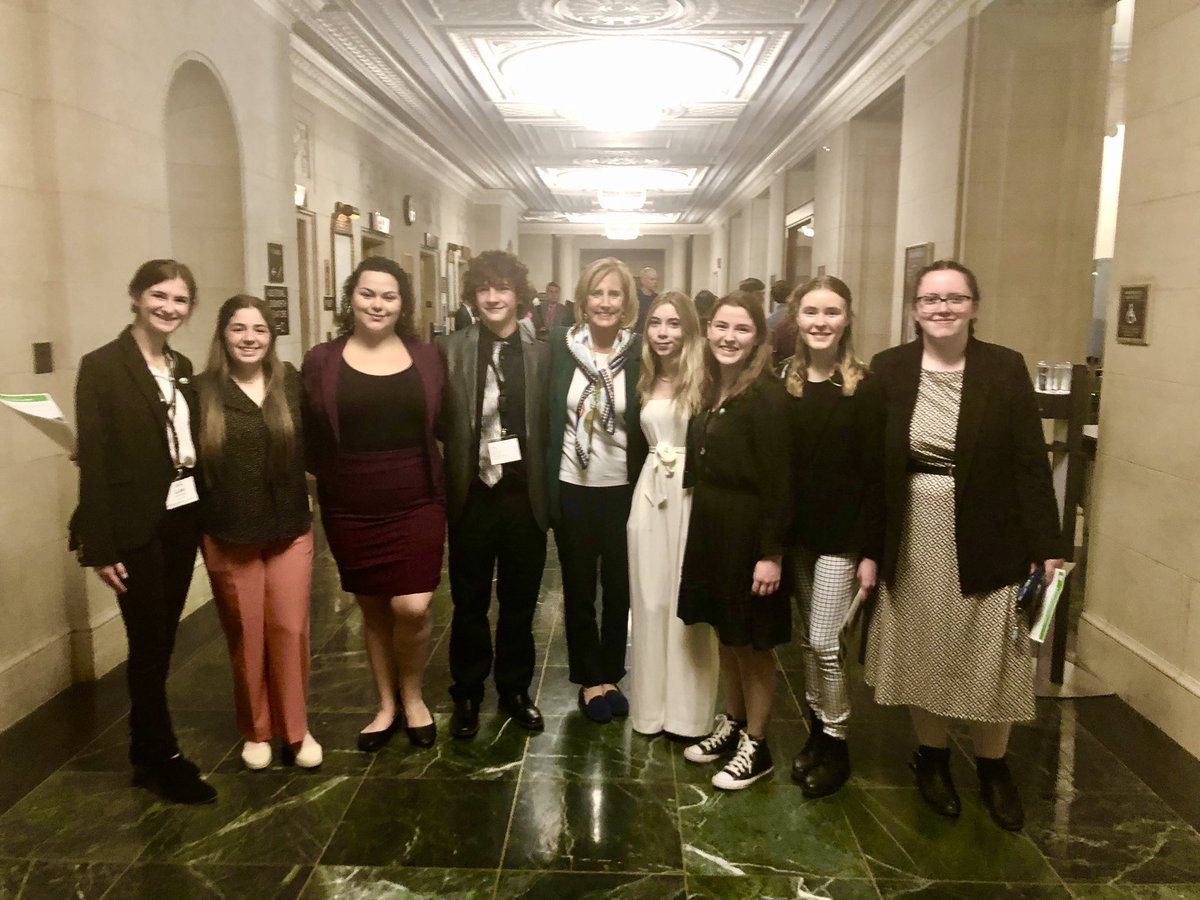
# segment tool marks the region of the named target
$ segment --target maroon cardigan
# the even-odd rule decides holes
[[[319,479],[330,472],[338,453],[340,438],[337,410],[337,394],[339,370],[347,335],[312,347],[305,355],[301,370],[303,393],[302,407],[307,469]],[[434,495],[444,501],[444,467],[438,444],[445,373],[441,359],[434,346],[416,339],[405,339],[404,343],[413,360],[425,394],[425,433],[430,482]]]

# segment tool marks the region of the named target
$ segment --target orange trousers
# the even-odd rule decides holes
[[[310,667],[309,616],[313,553],[312,530],[291,541],[246,545],[225,543],[204,535],[201,547],[231,658],[238,729],[244,740],[262,742],[277,736],[293,745],[301,743],[307,731],[306,700]]]

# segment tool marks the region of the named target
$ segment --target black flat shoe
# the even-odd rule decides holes
[[[803,784],[807,773],[818,766],[823,759],[826,749],[824,732],[822,720],[810,709],[808,713],[809,727],[809,737],[793,761],[791,775],[793,781],[798,784]]]
[[[521,692],[514,694],[500,696],[498,705],[500,710],[507,714],[510,718],[523,728],[534,731],[542,731],[544,727],[544,720],[539,710],[527,693]]]
[[[406,726],[405,731],[409,741],[412,746],[423,749],[432,747],[436,742],[437,735],[436,722],[432,720],[429,724],[422,726]]]
[[[479,716],[480,702],[475,700],[456,700],[449,724],[449,732],[453,737],[461,739],[469,739],[477,733],[479,728]]]
[[[357,739],[357,749],[363,752],[373,753],[379,751],[389,743],[392,737],[399,728],[402,720],[401,715],[398,711],[391,724],[384,729],[379,731],[359,732]]]
[[[581,686],[578,693],[578,704],[580,709],[588,719],[598,724],[606,724],[612,720],[612,712],[610,707],[603,694],[586,701],[584,700],[584,690]]]
[[[151,765],[134,765],[132,782],[136,786],[148,788],[170,802],[192,805],[216,802],[217,791],[201,777],[198,768],[183,756],[176,756],[170,759]]]
[[[628,716],[630,709],[629,701],[617,686],[604,693],[604,698],[608,705],[613,717],[623,717]]]

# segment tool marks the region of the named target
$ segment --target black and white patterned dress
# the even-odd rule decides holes
[[[895,575],[890,585],[882,583],[870,631],[865,681],[875,687],[877,703],[888,705],[912,705],[943,716],[986,722],[1020,721],[1034,718],[1033,674],[1024,619],[1015,611],[1017,584],[965,596],[961,593],[955,536],[955,489],[953,476],[917,472],[909,473],[909,494]],[[964,372],[922,371],[909,434],[911,458],[916,462],[942,464],[953,461]]]

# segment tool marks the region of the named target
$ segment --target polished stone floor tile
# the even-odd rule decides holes
[[[670,783],[674,777],[669,740],[662,736],[647,737],[634,732],[627,719],[615,719],[606,725],[596,725],[577,711],[564,715],[547,716],[545,733],[531,740],[525,757],[524,778],[561,778],[569,780],[596,780],[613,779],[646,782],[661,781]]]
[[[173,670],[168,680],[168,701],[171,712],[187,710],[206,710],[231,712],[233,708],[233,689],[231,667],[226,644],[222,636],[200,649],[183,665]]]
[[[993,821],[976,796],[963,791],[963,812],[959,819],[948,819],[931,812],[915,789],[858,788],[851,786],[839,794],[859,844],[876,878],[896,878],[1029,883],[1059,882],[1057,876],[1027,835],[1002,831]]]
[[[191,808],[174,807],[158,821],[154,836],[146,849],[141,861],[278,865],[302,865],[316,863],[361,781],[343,776],[329,776],[295,769],[291,774],[284,772],[248,772],[236,775],[212,775],[208,781],[219,791],[217,803]]]
[[[679,875],[620,875],[568,872],[507,871],[502,873],[496,896],[497,900],[563,900],[568,897],[574,900],[681,900],[685,897],[684,878]]]
[[[125,864],[32,861],[28,860],[0,860],[0,898],[7,900],[40,900],[44,898],[74,898],[78,900],[93,900],[101,898],[125,869]]]
[[[18,857],[95,862],[129,863],[136,859],[158,831],[164,818],[169,815],[169,808],[148,791],[130,787],[130,773],[76,772],[60,771],[46,780],[0,818],[0,857]]]
[[[1149,884],[1200,883],[1200,835],[1161,800],[1154,796],[1093,794],[1033,806],[1027,828],[1034,840],[1065,882],[1145,883]]]
[[[363,725],[368,724],[379,706],[379,696],[368,665],[365,652],[349,652],[345,653],[322,653],[314,656],[311,663],[309,690],[309,710],[317,712],[346,712],[357,711],[366,714]]]
[[[873,880],[865,879],[845,879],[805,876],[761,875],[736,877],[730,876],[708,876],[688,875],[688,900],[794,900],[798,898],[831,898],[835,900],[876,900],[878,896]]]
[[[147,898],[170,898],[174,900],[196,900],[213,898],[255,900],[291,900],[298,897],[311,871],[307,866],[284,866],[139,863],[129,868],[105,896],[105,900],[143,900]]]
[[[433,900],[475,900],[491,897],[497,877],[496,871],[483,869],[374,867],[360,866],[322,866],[316,867],[301,896],[307,900],[384,900],[388,898],[403,898],[407,900]]]
[[[798,787],[763,783],[739,792],[724,792],[697,785],[679,784],[680,825],[686,869],[689,875],[756,875],[785,874],[845,878],[869,878],[869,874],[842,809],[839,797],[805,800]]]
[[[910,898],[920,898],[924,900],[1071,900],[1071,895],[1065,886],[1060,884],[1038,883],[1016,883],[973,881],[941,881],[879,880],[877,884],[882,900],[898,900]]]
[[[426,749],[412,747],[403,733],[398,733],[388,746],[374,755],[374,761],[367,774],[370,778],[380,777],[485,780],[515,780],[519,775],[527,744],[532,733],[494,712],[481,712],[479,733],[471,740],[457,739],[448,734],[449,716],[443,712],[434,716],[438,727],[438,739],[434,747]]]
[[[650,782],[614,781],[573,781],[549,779],[524,779],[519,788],[503,868],[655,873],[683,870],[673,785]]]
[[[1068,884],[1068,888],[1072,897],[1078,900],[1200,900],[1200,885],[1194,884],[1187,885],[1093,884]]]
[[[205,773],[213,771],[236,748],[240,748],[242,742],[236,728],[236,720],[232,709],[219,710],[172,710],[172,721],[181,751]],[[74,771],[117,772],[128,776],[130,769],[128,757],[128,717],[124,716],[65,764],[64,769]]]
[[[498,869],[516,785],[505,781],[475,781],[467,784],[460,780],[367,778],[346,812],[320,862],[337,866],[402,866]]]

